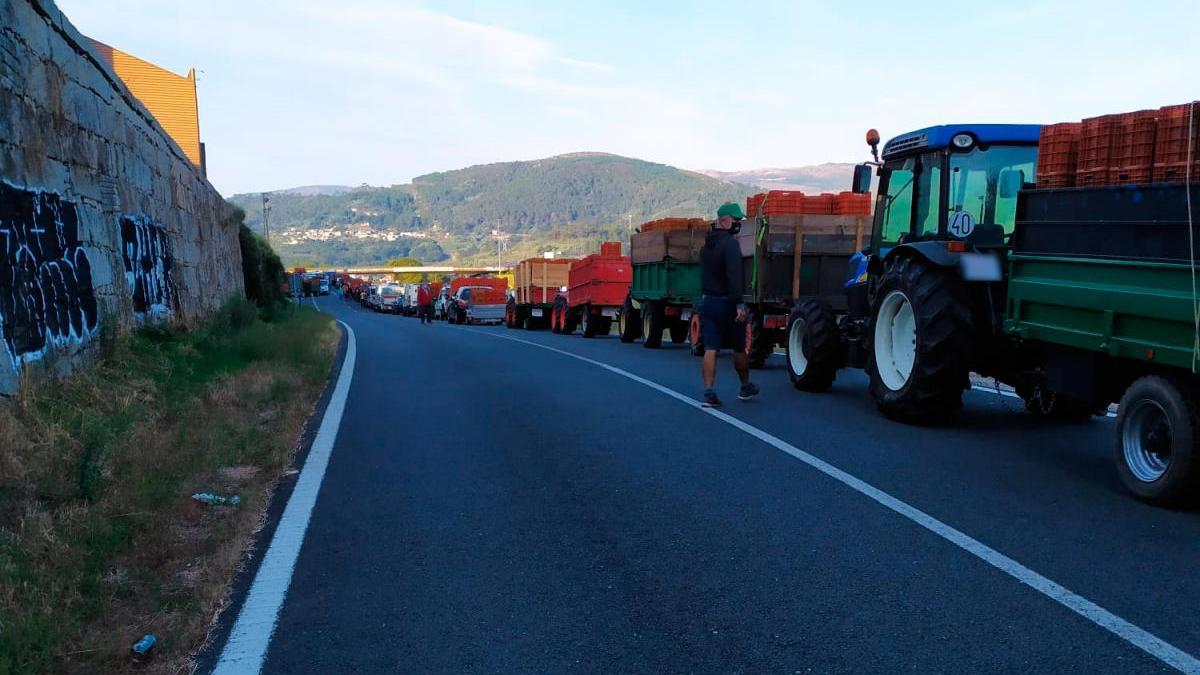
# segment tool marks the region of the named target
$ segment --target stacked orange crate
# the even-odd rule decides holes
[[[1109,184],[1145,184],[1151,182],[1154,160],[1157,110],[1144,110],[1120,115],[1119,120],[1114,130],[1111,152],[1111,170],[1109,176]]]
[[[1036,183],[1039,188],[1054,188],[1071,187],[1075,185],[1081,124],[1072,122],[1041,126],[1039,145]]]
[[[761,214],[761,209],[767,197],[766,193],[759,193],[746,198],[746,215],[750,218],[758,218]]]
[[[798,209],[801,207],[804,196],[802,192],[772,190],[767,193],[762,205],[762,214],[768,216],[773,215],[798,213]]]
[[[1082,120],[1081,125],[1076,180],[1076,186],[1095,186],[1108,184],[1110,171],[1111,153],[1114,130],[1118,123],[1120,115],[1106,115]]]
[[[1187,180],[1189,176],[1194,181],[1200,180],[1200,101],[1190,103],[1163,107],[1158,112],[1154,157],[1153,180],[1157,182],[1177,182]],[[1189,151],[1191,168],[1189,173]]]
[[[852,192],[842,192],[835,196],[833,215],[869,215],[871,207],[871,195],[866,193],[860,194]]]

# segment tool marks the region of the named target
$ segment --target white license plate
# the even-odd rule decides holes
[[[689,310],[683,310],[681,314],[681,319],[684,321],[690,321],[691,316],[693,311]]]
[[[1002,270],[999,258],[993,254],[965,253],[960,256],[960,269],[964,279],[971,281],[1000,281],[1002,277]]]
[[[602,310],[602,316],[610,318],[616,318],[618,314],[618,310],[615,308],[606,308]]]
[[[537,317],[539,318],[543,317],[543,310],[541,309],[534,309],[530,312],[533,317]]]

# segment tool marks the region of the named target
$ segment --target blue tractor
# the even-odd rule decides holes
[[[827,391],[841,367],[865,368],[870,376],[870,393],[885,416],[907,422],[928,423],[950,419],[961,407],[962,392],[969,387],[971,371],[1012,383],[1034,413],[1048,416],[1087,415],[1087,406],[1049,394],[1003,332],[1005,259],[1014,235],[1018,192],[1034,183],[1040,126],[1034,125],[961,125],[934,126],[898,136],[885,143],[880,157],[878,133],[871,129],[866,136],[875,160],[855,167],[853,191],[869,193],[875,176],[878,181],[870,246],[852,257],[845,285],[846,311],[836,311],[825,298],[809,298],[797,303],[788,320],[787,363],[794,386],[805,391]]]

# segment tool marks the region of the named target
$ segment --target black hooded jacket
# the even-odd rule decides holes
[[[742,257],[738,242],[729,230],[714,229],[707,236],[700,254],[701,268],[702,294],[706,297],[722,297],[740,304],[743,300]]]

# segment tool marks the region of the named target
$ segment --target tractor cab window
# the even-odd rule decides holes
[[[885,246],[937,236],[939,230],[942,165],[942,156],[937,153],[929,153],[916,157],[912,157],[887,163],[883,170],[886,187],[880,187],[883,191],[881,245]]]
[[[911,232],[911,223],[915,175],[917,160],[913,157],[885,165],[880,188],[884,195],[882,204],[881,245],[894,245]]]
[[[1014,231],[1017,193],[1024,184],[1033,182],[1037,149],[1031,146],[1010,146],[994,145],[986,148],[977,147],[966,153],[952,153],[950,159],[948,219],[950,235],[983,245],[1003,245]]]

